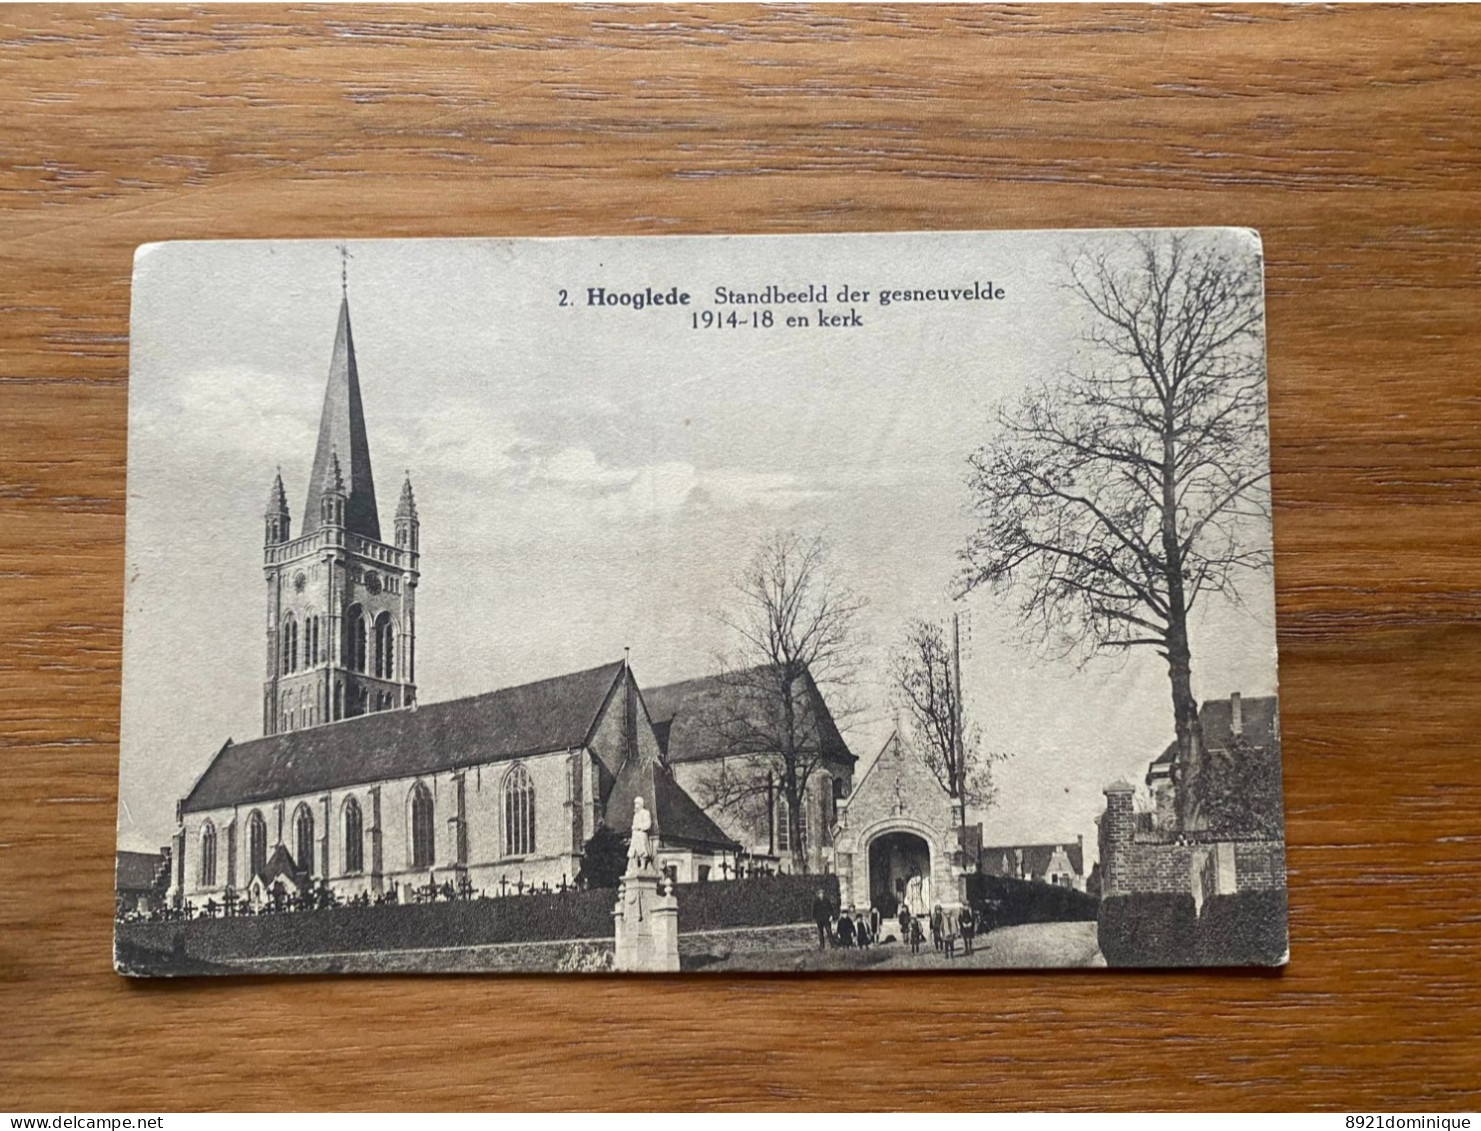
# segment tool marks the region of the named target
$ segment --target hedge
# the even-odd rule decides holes
[[[1212,897],[1204,903],[1198,929],[1198,956],[1201,963],[1212,965],[1277,965],[1284,961],[1288,943],[1286,894],[1284,890],[1252,891]]]
[[[812,922],[812,903],[820,888],[836,911],[840,902],[839,880],[836,875],[781,875],[731,881],[684,884],[677,886],[680,932],[777,925]]]
[[[1139,893],[1109,897],[1101,901],[1098,919],[1099,947],[1108,964],[1114,966],[1182,966],[1198,964],[1197,945],[1198,924],[1196,907],[1191,894],[1163,893]]]
[[[1286,895],[1284,890],[1247,892],[1212,897],[1197,911],[1191,894],[1135,894],[1110,897],[1102,901],[1098,924],[1099,948],[1109,964],[1114,966],[1273,965],[1282,962],[1287,948]]]
[[[1095,920],[1097,915],[1097,902],[1094,897],[1071,888],[992,875],[976,874],[967,877],[967,897],[984,930],[1007,926],[1034,923]]]
[[[175,922],[118,923],[117,950],[124,965],[134,952],[141,965],[150,954],[173,965],[185,959],[215,963],[240,958],[403,950],[611,937],[614,888],[464,901],[364,907],[350,906],[322,910]],[[821,886],[836,907],[839,885],[833,876],[777,876],[743,880],[678,885],[680,932],[811,922],[811,902]]]

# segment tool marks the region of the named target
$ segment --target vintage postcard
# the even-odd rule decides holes
[[[1261,244],[1248,229],[779,236],[161,243],[138,249],[133,282],[124,661],[115,966],[128,975],[439,971],[779,971],[1283,964],[1287,947]]]

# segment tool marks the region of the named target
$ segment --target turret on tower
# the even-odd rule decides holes
[[[409,471],[404,481],[394,520],[394,537],[396,547],[414,552],[419,553],[419,521]]]
[[[347,494],[336,451],[331,449],[329,462],[326,468],[319,494],[319,523],[322,528],[339,528],[345,525]]]
[[[291,521],[280,469],[275,475],[265,512],[265,545],[272,546],[288,542],[291,538]]]
[[[415,594],[419,576],[419,522],[408,474],[395,515],[395,545],[382,541],[346,294],[341,303],[302,530],[294,540],[281,473],[275,478],[266,510],[264,569],[268,586],[266,679],[264,687],[264,734],[274,734],[415,704]]]

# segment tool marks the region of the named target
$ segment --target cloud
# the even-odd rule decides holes
[[[552,451],[524,440],[509,447],[515,486],[548,499],[553,495],[597,518],[639,518],[674,514],[682,510],[723,510],[753,507],[787,509],[825,493],[801,484],[794,475],[727,468],[702,470],[687,461],[663,461],[627,467],[605,464],[591,448],[566,446]]]
[[[185,371],[174,385],[155,395],[137,393],[138,403],[131,407],[131,425],[145,431],[160,431],[164,448],[206,449],[227,461],[246,456],[258,464],[273,457],[264,451],[264,438],[269,440],[270,451],[291,452],[312,451],[323,394],[322,384],[316,391],[284,375],[245,366],[226,365]]]
[[[706,487],[720,504],[734,507],[757,506],[779,509],[786,509],[828,494],[825,490],[802,486],[795,475],[783,473],[752,472],[732,469],[719,469],[706,476]]]

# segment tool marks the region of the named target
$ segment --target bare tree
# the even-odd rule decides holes
[[[1241,575],[1268,569],[1268,475],[1260,275],[1257,261],[1215,236],[1148,234],[1139,240],[1133,255],[1088,251],[1070,266],[1070,288],[1087,310],[1086,348],[1074,369],[1026,396],[1016,410],[1000,410],[995,438],[970,456],[969,480],[980,525],[965,547],[964,589],[984,585],[1017,591],[1021,618],[1041,643],[1060,643],[1067,654],[1152,647],[1167,661],[1180,775],[1179,817],[1186,829],[1199,827],[1196,786],[1204,746],[1191,681],[1189,614],[1200,597],[1213,593],[1238,602]]]
[[[898,701],[905,708],[907,733],[899,736],[915,750],[954,803],[959,813],[959,824],[965,825],[967,806],[987,807],[996,796],[991,774],[991,764],[1005,759],[1007,754],[982,752],[979,728],[966,721],[953,652],[940,623],[916,619],[907,626],[904,641],[891,657],[890,673]]]
[[[782,531],[765,539],[736,578],[734,605],[719,615],[734,640],[735,652],[722,662],[719,701],[712,706],[711,725],[716,726],[729,757],[701,787],[703,804],[754,818],[774,811],[777,797],[785,801],[788,852],[795,872],[808,869],[803,832],[808,783],[826,763],[842,754],[837,724],[852,709],[847,698],[859,666],[856,619],[866,602],[837,580],[823,538]],[[831,815],[831,781],[826,805]],[[832,704],[824,703],[825,690],[832,696]]]

